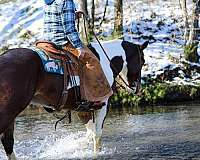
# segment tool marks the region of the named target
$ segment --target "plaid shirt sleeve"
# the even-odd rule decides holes
[[[83,45],[79,37],[79,34],[76,29],[75,22],[75,5],[73,1],[74,0],[65,0],[65,2],[63,6],[63,12],[62,21],[65,33],[66,34],[68,39],[72,44],[75,48],[83,48]]]

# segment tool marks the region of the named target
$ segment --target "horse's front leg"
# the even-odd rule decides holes
[[[13,135],[14,129],[14,122],[2,133],[1,137],[1,141],[5,150],[6,154],[8,158],[8,160],[16,160],[16,159],[15,155],[13,151],[14,139]]]
[[[104,106],[99,110],[95,111],[95,118],[93,123],[93,120],[90,120],[86,125],[87,132],[87,136],[91,135],[94,143],[94,152],[96,153],[100,151],[101,151],[102,146],[101,142],[101,138],[103,129],[103,125],[105,118],[107,114],[107,102],[105,106]]]

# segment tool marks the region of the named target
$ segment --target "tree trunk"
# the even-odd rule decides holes
[[[192,20],[190,32],[189,39],[189,43],[199,42],[198,38],[199,32],[199,23],[198,25],[199,21],[200,7],[200,0],[193,0],[193,7]]]
[[[187,5],[186,0],[180,0],[180,5],[183,13],[185,29],[184,34],[184,39],[186,43],[189,38],[189,25],[188,18]]]
[[[94,28],[95,14],[95,2],[96,1],[92,0],[92,4],[91,13],[91,22],[90,25],[92,31]]]
[[[106,3],[104,9],[102,21],[100,23],[100,28],[102,24],[105,20],[106,13],[108,5],[108,0],[106,0]]]
[[[115,15],[114,30],[113,35],[116,36],[121,36],[123,32],[123,1],[121,0],[115,0]]]
[[[87,2],[87,0],[79,0],[79,2],[81,10],[82,11],[88,16]]]
[[[199,42],[199,39],[198,39],[200,35],[199,21],[200,7],[200,0],[193,0],[193,5],[192,18],[190,28],[189,38],[186,47],[185,45],[185,49],[184,51],[186,60],[188,60],[192,62],[199,62],[199,56],[197,51]]]
[[[84,20],[85,19],[81,18],[79,24],[80,22],[80,27],[79,25],[80,30],[79,30],[81,38],[85,43],[87,42],[86,35],[86,34],[88,34],[89,30],[89,20],[88,7],[87,0],[79,0],[80,8],[80,10],[84,12],[85,16],[87,17],[86,20],[85,26],[84,25]],[[86,33],[85,34],[85,29],[84,27],[86,27],[86,29],[87,33]]]

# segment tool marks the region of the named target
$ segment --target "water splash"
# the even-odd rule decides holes
[[[38,157],[35,159],[62,159],[66,158],[71,159],[90,159],[95,157],[99,155],[111,154],[111,152],[113,152],[108,150],[104,147],[102,152],[98,153],[98,155],[95,155],[93,151],[93,144],[90,140],[89,143],[87,138],[86,140],[85,133],[83,132],[76,132],[78,133],[73,133],[66,136],[65,137],[55,138],[49,142],[48,137],[46,141],[45,140],[46,145],[45,143],[41,148],[41,150]]]

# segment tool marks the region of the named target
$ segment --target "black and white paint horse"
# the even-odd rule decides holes
[[[147,41],[145,42],[141,45],[134,44],[130,42],[126,41],[122,41],[118,40],[119,41],[113,41],[106,43],[103,44],[103,47],[108,55],[109,59],[107,57],[98,44],[93,44],[96,50],[100,57],[100,61],[105,74],[108,80],[110,85],[113,86],[114,80],[118,75],[121,75],[126,84],[124,85],[126,86],[128,90],[133,91],[135,90],[130,88],[137,88],[135,91],[138,92],[140,91],[140,87],[141,71],[142,67],[145,63],[143,50],[146,48],[149,42]],[[106,103],[106,105],[102,107],[103,108],[97,111],[96,112],[96,120],[94,124],[91,119],[86,125],[87,133],[87,135],[92,135],[92,137],[94,141],[94,151],[99,150],[101,147],[101,139],[103,128],[103,124],[106,117],[107,112],[108,108]],[[125,75],[123,74],[126,73]]]

